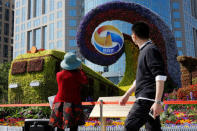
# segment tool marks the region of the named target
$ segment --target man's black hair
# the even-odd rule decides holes
[[[148,24],[144,22],[137,22],[133,24],[132,28],[132,32],[134,32],[139,38],[144,39],[148,39],[149,37],[149,29],[150,31]]]

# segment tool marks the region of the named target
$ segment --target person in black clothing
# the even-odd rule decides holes
[[[129,96],[134,92],[135,92],[136,101],[135,102],[129,113],[125,122],[125,131],[139,131],[139,130],[145,123],[145,127],[147,131],[161,131],[161,127],[159,115],[163,111],[162,107],[162,103],[161,101],[163,93],[164,87],[164,83],[166,80],[166,75],[164,67],[164,63],[161,54],[155,44],[152,43],[149,37],[149,25],[144,22],[136,22],[132,27],[132,34],[131,36],[133,41],[139,48],[140,52],[138,58],[138,62],[136,75],[136,79],[133,83],[129,90],[121,97],[120,102],[119,100],[120,105],[125,105],[125,104],[128,100]],[[153,115],[151,116],[149,112],[152,111]]]

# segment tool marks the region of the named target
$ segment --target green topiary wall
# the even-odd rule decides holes
[[[40,58],[44,59],[44,61],[43,70],[38,72],[30,72],[32,73],[27,72],[27,68],[26,66],[26,71],[25,73],[12,75],[12,66],[11,68],[9,74],[9,84],[14,83],[18,83],[20,87],[14,88],[9,88],[8,95],[9,103],[44,103],[48,102],[48,96],[51,96],[56,94],[58,89],[56,79],[56,72],[59,71],[57,67],[62,59],[65,53],[60,51],[52,50],[44,50],[46,51],[41,51],[37,53],[29,54],[24,54],[19,56],[13,60],[12,65],[13,65],[14,62],[27,61],[28,64],[28,61]],[[82,96],[84,101],[89,96],[90,96],[95,100],[102,96],[111,96],[118,95],[120,94],[118,93],[123,91],[119,88],[109,80],[101,76],[99,73],[95,72],[88,67],[83,64],[82,67],[84,71],[88,77],[88,79],[92,79],[92,84],[89,83],[89,84],[84,87]],[[31,81],[35,81],[40,81],[41,85],[37,87],[32,87],[29,85]]]
[[[136,76],[137,62],[139,52],[137,46],[133,45],[135,44],[133,43],[129,40],[125,40],[124,44],[125,48],[125,52],[126,62],[125,72],[123,77],[119,84],[118,83],[118,87],[122,90],[124,91],[119,93],[121,94],[119,95],[121,95],[130,88],[131,85],[135,79]]]
[[[8,93],[8,99],[9,103],[39,103],[46,102],[48,97],[56,93],[57,92],[56,73],[56,62],[60,62],[60,60],[64,58],[63,57],[65,53],[60,51],[50,50],[45,50],[47,51],[42,51],[37,53],[27,54],[21,55],[14,59],[12,63],[20,61],[28,61],[42,57],[44,60],[43,70],[38,72],[32,72],[30,73],[26,71],[25,73],[21,74],[12,75],[11,72],[12,66],[9,73],[9,84],[14,83],[18,83],[20,87],[14,88],[9,88]],[[29,83],[33,81],[38,81],[41,83],[40,86],[36,87],[31,87]]]
[[[84,88],[85,91],[83,92],[87,94],[86,95],[82,94],[83,97],[91,96],[94,100],[96,100],[100,97],[105,96],[118,96],[120,92],[123,92],[123,90],[119,88],[118,87],[118,86],[113,83],[109,80],[101,75],[101,74],[94,71],[88,67],[83,64],[82,67],[87,76],[89,80],[89,84]],[[92,83],[91,85],[90,79],[93,79]]]

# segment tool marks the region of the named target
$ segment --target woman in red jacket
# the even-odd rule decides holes
[[[61,63],[61,68],[64,69],[56,74],[56,75],[58,86],[58,91],[53,103],[53,106],[49,124],[53,126],[58,128],[58,131],[63,131],[65,127],[66,128],[70,128],[70,131],[77,131],[78,127],[78,125],[82,125],[85,124],[84,114],[81,106],[80,89],[82,84],[87,84],[87,78],[81,68],[80,70],[81,65],[81,61],[79,58],[78,59],[74,53],[69,52],[64,56],[64,60]]]

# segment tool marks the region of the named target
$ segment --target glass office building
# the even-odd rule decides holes
[[[14,52],[13,56],[14,58],[20,54],[23,54],[30,50],[32,46],[36,46],[38,50],[42,48],[45,49],[56,49],[64,51],[70,51],[75,52],[79,55],[78,48],[76,42],[76,37],[77,27],[84,13],[83,6],[84,3],[83,0],[15,0],[15,16],[14,23],[15,21],[14,36]]]
[[[170,8],[170,0],[123,0],[121,1],[128,2],[134,2],[146,7],[152,10],[158,14],[165,22],[171,29],[171,15],[169,15],[171,11]],[[104,72],[103,75],[104,76],[110,79],[115,83],[119,83],[118,82],[123,75],[125,70],[125,55],[123,54],[121,58],[114,64],[109,66],[110,67],[105,67],[94,64],[86,59],[85,64],[96,71]],[[118,28],[122,33],[131,34],[131,30],[132,24],[126,22],[115,20],[113,21],[108,21],[101,24],[102,25],[112,25]],[[92,9],[101,4],[103,4],[112,1],[116,1],[114,0],[85,0],[85,14],[91,10]],[[163,6],[160,6],[161,5]]]
[[[172,24],[172,29],[174,33],[178,50],[178,54],[180,55],[184,55],[188,56],[197,57],[197,1],[195,0],[171,0],[171,6]]]
[[[0,63],[9,62],[12,60],[13,54],[13,40],[14,18],[14,0],[0,0]]]

